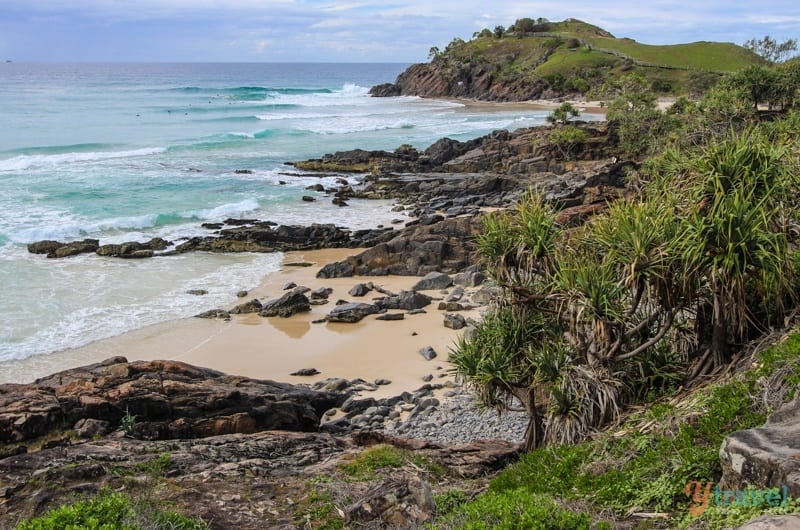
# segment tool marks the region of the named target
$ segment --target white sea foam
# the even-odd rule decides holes
[[[74,347],[151,324],[190,316],[207,309],[232,303],[238,290],[256,286],[263,276],[277,270],[282,258],[282,254],[269,254],[207,255],[197,254],[141,261],[105,260],[101,269],[96,258],[74,259],[60,264],[47,260],[51,279],[70,278],[77,285],[83,285],[82,291],[65,288],[56,293],[53,302],[59,305],[60,313],[44,327],[24,338],[7,337],[8,328],[0,329],[0,362],[24,359],[32,355]],[[26,313],[24,306],[13,315],[22,323],[28,320],[43,321],[36,307],[31,306],[36,313]],[[189,289],[203,289],[209,291],[207,295],[200,297],[188,294]],[[0,382],[14,379],[13,374],[1,374]]]
[[[259,209],[260,206],[257,200],[251,198],[235,203],[224,204],[211,209],[188,212],[188,214],[204,220],[212,220],[228,218],[232,217],[235,218],[245,213],[251,212]]]
[[[76,152],[40,155],[20,155],[8,159],[0,160],[0,172],[19,171],[35,168],[65,165],[121,158],[126,158],[146,156],[165,152],[165,148],[144,148],[135,150],[99,152]]]
[[[189,221],[219,220],[237,216],[260,209],[258,200],[250,198],[239,202],[222,204],[213,208],[175,213],[149,214],[137,216],[117,217],[98,220],[78,220],[66,214],[63,219],[52,218],[48,224],[43,224],[19,230],[10,234],[9,239],[16,243],[25,244],[42,240],[70,240],[85,237],[103,237],[103,243],[133,240],[142,235],[152,238],[154,234],[144,234],[131,232],[155,228],[161,225],[181,223]]]

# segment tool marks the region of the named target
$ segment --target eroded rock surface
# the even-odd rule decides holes
[[[784,405],[769,418],[766,424],[762,427],[735,432],[725,438],[720,451],[720,455],[723,471],[722,481],[725,489],[744,489],[745,485],[750,485],[756,488],[771,488],[786,485],[789,495],[793,497],[800,496],[800,396],[793,401]]]
[[[126,358],[116,357],[94,365],[63,371],[29,384],[0,384],[0,444],[24,444],[28,441],[56,431],[85,427],[85,420],[107,421],[109,428],[118,429],[126,417],[131,436],[146,439],[196,438],[231,433],[249,433],[273,429],[300,431],[314,431],[318,429],[321,416],[325,411],[342,403],[346,397],[342,394],[315,391],[290,384],[233,376],[175,361],[127,362]]]

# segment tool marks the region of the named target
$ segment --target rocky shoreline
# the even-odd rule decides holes
[[[18,521],[75,499],[110,490],[153,496],[207,522],[213,529],[313,528],[311,516],[343,520],[346,528],[416,528],[437,515],[436,493],[483,491],[486,478],[517,458],[528,421],[524,413],[497,414],[477,408],[469,390],[456,384],[432,347],[417,352],[431,364],[418,389],[393,395],[378,395],[391,381],[383,377],[370,380],[329,377],[306,384],[290,384],[226,374],[176,361],[133,361],[120,357],[47,376],[29,384],[0,384],[0,529],[13,529]],[[470,320],[462,313],[486,305],[497,293],[497,287],[486,285],[474,244],[485,210],[507,208],[533,187],[562,210],[557,221],[565,227],[579,224],[613,200],[628,195],[627,176],[638,165],[614,158],[615,133],[605,124],[580,124],[588,138],[566,152],[549,142],[546,128],[499,131],[467,143],[444,139],[422,152],[405,145],[392,152],[355,150],[294,163],[296,168],[325,175],[347,172],[364,173],[362,185],[338,190],[312,190],[337,200],[391,198],[399,204],[395,209],[415,218],[402,227],[352,231],[331,225],[278,226],[268,221],[232,219],[205,226],[210,235],[174,242],[158,240],[102,246],[99,241],[33,243],[28,251],[58,259],[85,252],[125,259],[157,258],[183,252],[266,252],[326,248],[367,248],[317,270],[315,288],[289,283],[278,293],[253,297],[229,308],[215,308],[197,315],[208,319],[242,319],[257,315],[291,321],[316,306],[329,306],[324,317],[311,324],[352,325],[365,319],[398,320],[435,308],[442,316],[441,326],[468,331]],[[796,491],[796,463],[786,458],[778,464],[761,453],[761,446],[779,446],[795,432],[794,423],[779,422],[796,415],[797,403],[762,429],[732,435],[722,449],[726,480],[735,485],[744,480],[765,483],[778,472]],[[392,464],[370,472],[352,470],[371,450],[390,454]],[[393,293],[374,280],[391,275],[417,276],[419,281],[408,289]],[[324,283],[353,277],[346,298]],[[300,377],[320,375],[311,365],[290,375]]]
[[[22,516],[35,515],[79,493],[85,495],[117,483],[114,466],[135,469],[154,455],[170,453],[166,476],[177,487],[176,502],[187,504],[187,484],[207,495],[190,503],[216,527],[263,528],[264,518],[287,528],[297,524],[294,510],[279,508],[273,482],[277,473],[300,493],[310,470],[349,457],[360,447],[379,443],[422,454],[448,469],[454,480],[475,479],[500,468],[518,453],[526,424],[525,414],[497,415],[477,408],[468,392],[453,382],[441,364],[434,364],[417,391],[377,399],[368,395],[389,380],[366,381],[331,378],[309,385],[291,385],[227,375],[174,361],[129,361],[116,357],[97,364],[61,372],[27,385],[0,385],[0,529]],[[467,143],[444,139],[422,152],[403,145],[393,152],[351,151],[293,164],[298,169],[323,174],[368,171],[361,186],[309,192],[333,195],[333,200],[392,198],[403,212],[415,218],[401,228],[381,227],[353,232],[332,225],[282,226],[263,220],[234,220],[205,226],[210,235],[174,242],[159,240],[108,245],[92,240],[71,243],[44,241],[31,244],[28,251],[56,259],[92,251],[102,257],[133,259],[158,258],[189,251],[264,252],[326,248],[367,248],[353,256],[321,267],[317,279],[409,275],[421,277],[412,290],[392,293],[371,282],[354,283],[347,298],[333,304],[330,289],[288,285],[279,297],[244,301],[233,308],[210,310],[199,316],[221,318],[256,313],[266,317],[290,317],[313,306],[330,303],[326,322],[355,322],[375,313],[383,320],[402,318],[436,302],[444,317],[443,325],[458,330],[469,323],[459,312],[485,304],[493,297],[477,262],[474,237],[480,232],[482,211],[511,205],[532,186],[563,208],[563,223],[575,223],[608,200],[625,194],[624,173],[632,166],[610,157],[614,139],[604,124],[583,124],[590,137],[574,150],[575,159],[559,159],[544,130],[499,131]],[[391,518],[412,525],[431,518],[436,506],[410,492],[431,487],[416,473],[403,473],[380,482],[379,493],[367,492],[345,510],[345,520],[378,526]],[[257,476],[271,501],[245,503],[232,476]],[[378,494],[380,511],[363,510],[363,503]],[[371,291],[382,296],[363,302],[358,299]],[[437,354],[432,350],[419,352],[429,360]],[[420,291],[440,293],[435,300]],[[43,485],[35,477],[49,476]]]

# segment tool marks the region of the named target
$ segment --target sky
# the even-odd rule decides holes
[[[703,40],[741,43],[768,35],[780,41],[800,37],[800,3],[795,0],[754,2],[709,0],[645,1],[556,0],[505,2],[501,0],[391,0],[384,2],[362,0],[0,0],[0,60],[79,62],[98,61],[227,62],[425,62],[432,45],[442,48],[455,37],[469,39],[474,32],[499,25],[508,26],[520,17],[543,18],[556,21],[574,17],[602,27],[618,37],[628,37],[647,44],[668,44]]]

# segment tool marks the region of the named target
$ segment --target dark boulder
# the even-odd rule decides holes
[[[229,312],[232,314],[242,314],[259,313],[262,311],[263,307],[262,303],[257,299],[255,298],[250,301],[236,306]]]
[[[48,240],[41,241],[29,244],[27,248],[30,253],[39,254],[46,254],[46,258],[62,258],[76,255],[84,253],[94,253],[99,247],[99,241],[95,239],[83,239],[85,240],[66,243],[56,241]]]
[[[346,303],[338,305],[328,314],[326,318],[328,322],[332,322],[355,323],[360,321],[364,318],[369,315],[378,313],[380,309],[377,305],[362,303]]]
[[[311,310],[310,301],[308,297],[301,293],[293,290],[276,299],[271,300],[263,304],[260,314],[264,317],[270,317],[277,316],[287,318],[301,312],[307,312]]]
[[[429,273],[426,275],[412,287],[412,290],[418,291],[421,290],[439,290],[449,288],[453,283],[453,279],[448,275],[444,273],[434,271]]]
[[[432,298],[422,293],[414,291],[401,291],[398,295],[388,296],[376,302],[379,307],[383,309],[405,310],[409,311],[421,309],[431,304]]]

